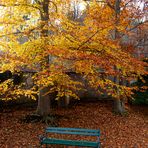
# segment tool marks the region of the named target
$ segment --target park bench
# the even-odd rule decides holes
[[[75,146],[86,147],[90,147],[99,148],[100,146],[100,130],[87,129],[77,128],[68,128],[52,127],[47,127],[45,130],[45,135],[40,137],[40,145],[42,148],[42,145],[46,145],[47,148],[47,145],[55,145],[53,144],[60,145]],[[60,139],[56,138],[52,138],[48,137],[48,133],[63,134],[75,135],[88,136],[93,136],[97,137],[97,141],[90,141],[76,140]]]

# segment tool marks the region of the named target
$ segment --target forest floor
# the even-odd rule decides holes
[[[130,113],[126,116],[122,116],[116,115],[112,113],[111,102],[102,102],[98,101],[93,103],[80,103],[76,104],[69,108],[55,108],[53,111],[60,117],[58,123],[60,127],[88,128],[93,129],[100,129],[101,133],[101,142],[102,148],[148,148],[148,113],[147,106],[126,106]],[[32,113],[36,109],[33,107],[27,107],[17,106],[3,109],[0,113],[0,148],[39,148],[39,141],[38,136],[43,134],[44,130],[46,126],[44,123],[24,123],[21,119],[27,115]],[[66,138],[71,138],[85,140],[96,140],[91,137],[66,136]],[[64,138],[62,135],[54,135],[57,136]],[[60,148],[60,145],[55,147]],[[52,148],[55,146],[50,146]]]

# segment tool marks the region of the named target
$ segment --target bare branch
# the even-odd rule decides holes
[[[138,24],[128,30],[129,31],[131,31],[135,29],[141,25],[142,25],[148,22],[148,20],[146,20],[146,21],[138,23]]]
[[[133,1],[131,0],[130,0],[122,7],[122,11],[126,8],[129,3]]]

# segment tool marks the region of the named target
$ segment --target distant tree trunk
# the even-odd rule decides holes
[[[59,99],[58,102],[58,106],[61,107],[68,107],[70,103],[70,96],[66,96],[64,97]]]
[[[125,109],[125,105],[124,100],[120,99],[114,99],[114,111],[115,113],[123,115],[126,111]]]
[[[113,110],[115,113],[120,114],[121,114],[121,115],[125,113],[126,109],[125,111],[125,103],[123,98],[120,98],[120,96],[118,88],[116,88],[116,90],[118,94],[119,98],[117,99],[118,98],[114,98],[114,104],[113,108],[114,106]],[[119,80],[119,76],[115,76],[114,79],[114,83],[119,84],[120,84]],[[118,71],[118,70],[115,66],[115,70]],[[123,83],[122,81],[122,83],[121,86]]]
[[[44,117],[45,116],[49,115],[51,112],[51,99],[49,94],[46,93],[48,92],[50,88],[49,87],[45,87],[43,88],[39,91],[38,103],[37,110],[36,112],[38,112],[36,113]],[[49,16],[49,0],[42,0],[44,1],[40,2],[42,6],[42,10],[44,11],[40,12],[41,17],[41,21],[44,23],[41,25],[41,37],[43,37],[45,39],[47,36],[48,38],[48,29],[43,29],[44,27],[45,26],[48,26]],[[48,64],[49,64],[49,57],[47,57],[49,56],[45,57],[45,61],[43,62],[46,62],[42,64],[42,67],[45,63],[45,65]],[[48,44],[48,42],[46,42],[46,39],[45,42],[45,44]],[[44,28],[48,28],[46,27]]]

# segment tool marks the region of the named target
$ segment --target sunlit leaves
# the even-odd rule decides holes
[[[1,68],[3,70],[10,69],[13,71],[19,71],[20,67],[25,67],[37,71],[33,78],[37,86],[41,89],[46,86],[50,88],[48,93],[55,91],[57,92],[57,98],[68,96],[77,97],[76,90],[83,88],[83,84],[79,80],[75,80],[68,75],[67,72],[74,72],[77,74],[81,74],[90,86],[95,88],[95,90],[101,93],[105,91],[112,96],[118,98],[120,93],[121,96],[130,96],[131,92],[130,88],[123,85],[116,84],[111,80],[116,76],[127,81],[134,79],[145,73],[144,67],[144,63],[134,58],[132,54],[134,50],[134,46],[126,45],[123,41],[122,35],[129,35],[128,30],[131,26],[131,22],[134,16],[137,19],[139,12],[138,8],[135,8],[133,4],[126,7],[126,3],[122,2],[120,15],[116,24],[116,20],[115,9],[112,9],[115,1],[111,1],[107,4],[105,0],[101,3],[94,1],[87,5],[87,10],[83,11],[80,14],[84,17],[81,22],[81,18],[73,19],[70,14],[73,13],[72,5],[70,0],[64,1],[55,0],[49,2],[49,7],[48,17],[44,18],[43,8],[42,3],[38,2],[31,4],[30,2],[23,0],[16,1],[1,1],[1,5],[5,5],[5,13],[3,13],[0,22],[4,28],[0,33],[3,38],[0,44],[1,47],[5,53]],[[14,92],[19,95],[26,92],[20,89]],[[115,38],[115,28],[120,34],[119,38]],[[21,39],[26,37],[27,39],[21,45],[20,43]],[[114,70],[114,65],[120,70],[118,71]],[[47,36],[43,35],[43,32],[48,32]],[[26,93],[30,95],[32,91]],[[81,1],[77,1],[77,3],[81,3]],[[133,15],[136,11],[137,15]],[[141,12],[139,17],[141,18]]]

